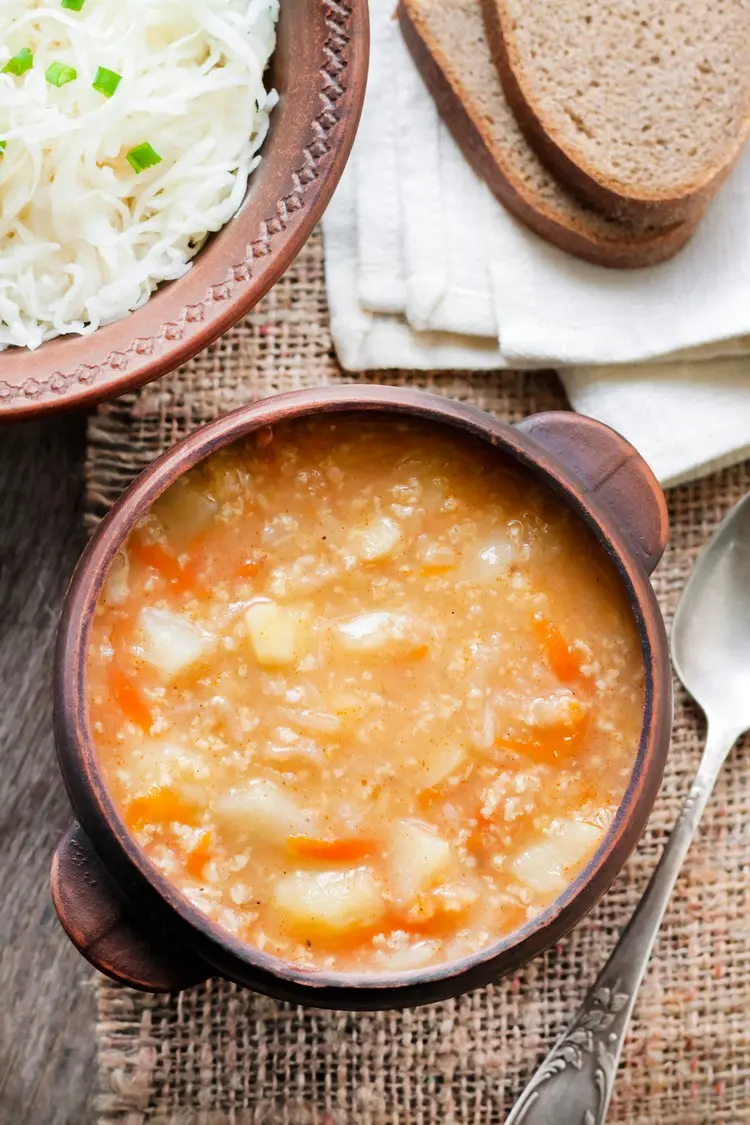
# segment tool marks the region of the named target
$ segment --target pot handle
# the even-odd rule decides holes
[[[550,411],[529,416],[518,424],[519,429],[559,459],[584,485],[588,493],[592,494],[610,510],[620,530],[625,534],[647,573],[652,573],[662,556],[668,539],[668,516],[665,496],[651,469],[633,446],[613,429],[591,418],[568,411]]]
[[[73,944],[92,965],[110,978],[140,990],[158,992],[178,991],[205,980],[214,974],[210,966],[182,945],[157,942],[147,936],[122,903],[111,878],[102,864],[88,836],[77,821],[73,821],[59,842],[52,860],[50,886],[53,903],[63,928]]]

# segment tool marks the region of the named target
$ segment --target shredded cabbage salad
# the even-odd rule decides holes
[[[264,88],[263,74],[274,47],[279,0],[0,0],[0,349],[13,345],[34,349],[47,339],[66,333],[87,334],[144,304],[159,283],[182,276],[209,233],[220,229],[240,208],[277,96]]]

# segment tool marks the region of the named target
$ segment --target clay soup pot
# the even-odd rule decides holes
[[[277,998],[327,1007],[357,1009],[397,1008],[448,998],[499,978],[555,942],[590,910],[612,881],[638,841],[657,794],[669,743],[672,709],[670,669],[665,631],[648,576],[662,555],[668,533],[664,496],[648,467],[626,440],[598,422],[571,413],[555,412],[533,415],[514,427],[468,405],[413,390],[350,386],[296,392],[270,398],[232,412],[187,437],[142,473],[103,520],[79,562],[66,597],[58,637],[54,675],[55,730],[59,759],[76,818],[59,844],[52,865],[51,885],[55,908],[70,939],[90,962],[112,977],[144,990],[178,990],[217,974]],[[177,477],[219,448],[258,429],[307,415],[355,411],[401,414],[456,428],[487,442],[543,480],[588,527],[603,546],[626,591],[641,638],[645,675],[645,705],[642,732],[629,785],[613,822],[596,854],[553,904],[519,930],[487,948],[456,961],[400,973],[370,975],[303,970],[242,943],[207,918],[150,863],[127,830],[106,789],[88,726],[86,695],[86,655],[93,612],[111,562],[134,524]]]

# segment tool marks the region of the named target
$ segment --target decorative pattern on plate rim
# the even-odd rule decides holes
[[[75,384],[91,386],[110,371],[119,372],[127,370],[131,357],[153,356],[163,350],[164,344],[183,339],[186,325],[204,322],[209,306],[228,300],[239,286],[246,284],[252,277],[252,261],[270,254],[273,237],[284,231],[294,214],[304,208],[304,190],[319,177],[318,165],[331,150],[330,138],[339,121],[338,102],[347,90],[340,79],[348,64],[343,55],[350,40],[349,24],[353,9],[345,0],[324,0],[328,33],[323,48],[324,60],[320,70],[322,88],[318,94],[323,107],[311,124],[316,135],[312,144],[302,149],[303,163],[292,175],[293,190],[276,202],[276,214],[259,222],[259,237],[250,244],[248,257],[231,267],[224,278],[210,286],[202,301],[184,307],[177,319],[164,324],[155,336],[134,339],[126,350],[111,352],[98,365],[82,364],[69,374],[56,370],[43,380],[32,378],[17,386],[0,379],[0,409],[21,397],[33,402],[49,391],[61,397]]]

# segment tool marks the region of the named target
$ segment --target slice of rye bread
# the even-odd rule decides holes
[[[673,256],[689,239],[697,225],[698,218],[660,228],[610,220],[580,202],[557,183],[528,144],[505,97],[485,35],[480,0],[401,0],[397,11],[405,41],[448,127],[470,163],[504,206],[535,233],[569,253],[599,265],[624,268],[652,266]]]
[[[482,0],[487,36],[508,100],[526,135],[548,167],[569,188],[600,211],[619,218],[671,223],[701,212],[738,157],[750,129],[750,4],[745,0],[672,0],[667,4],[643,0]]]

